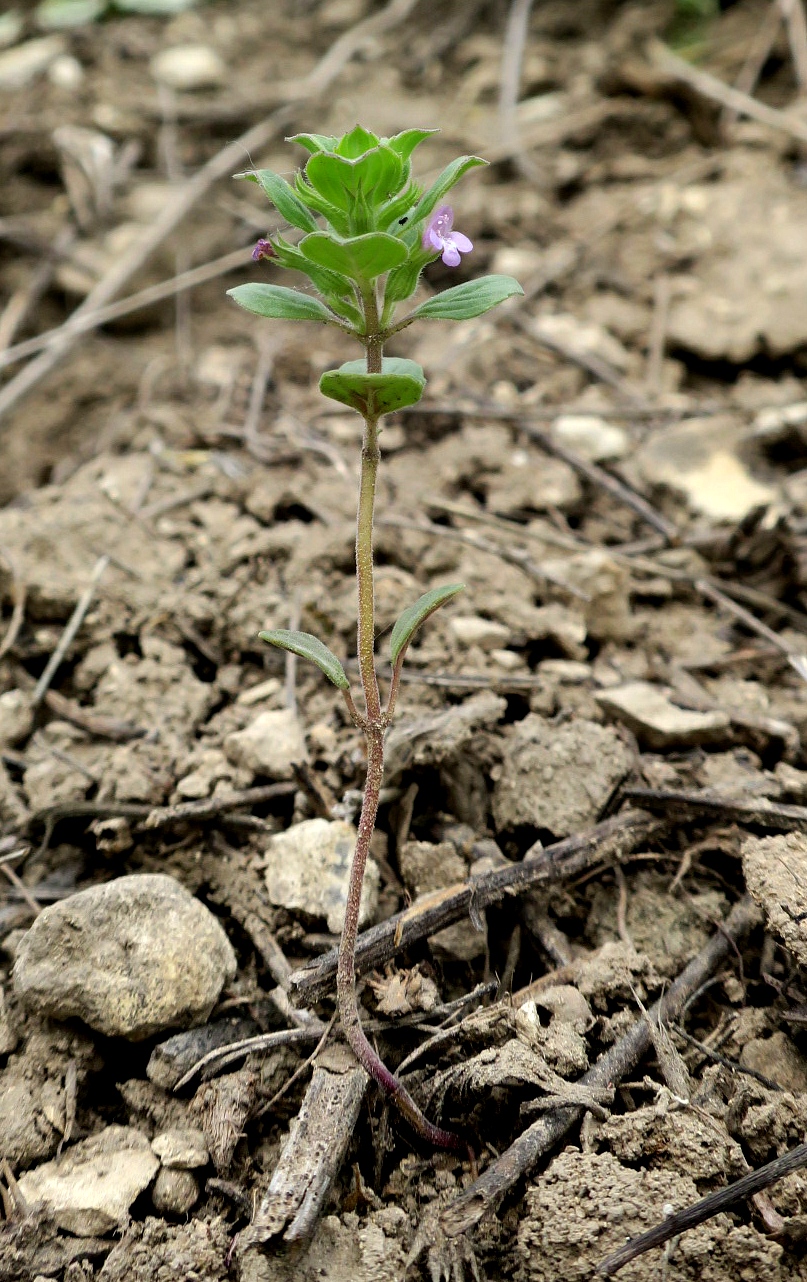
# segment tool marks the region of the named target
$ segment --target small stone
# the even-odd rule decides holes
[[[197,1180],[189,1170],[164,1168],[159,1171],[153,1187],[151,1195],[154,1208],[161,1214],[181,1216],[189,1212],[198,1199],[200,1190]]]
[[[55,58],[48,69],[48,78],[53,85],[67,91],[74,91],[82,84],[85,75],[83,66],[73,55],[64,53]]]
[[[582,591],[588,599],[584,607],[587,634],[597,640],[625,641],[633,635],[634,625],[630,607],[631,577],[628,569],[597,547],[566,558],[550,558],[543,563],[547,571]],[[570,654],[569,657],[578,658],[583,656]]]
[[[5,691],[0,697],[0,745],[11,746],[18,744],[27,738],[33,729],[34,721],[33,703],[30,695],[19,689]]]
[[[655,750],[689,747],[725,741],[730,726],[730,717],[721,710],[699,711],[681,708],[670,700],[670,689],[643,681],[638,681],[598,693],[596,697],[601,707],[627,725],[645,745]]]
[[[255,775],[262,775],[274,779],[291,779],[294,775],[293,766],[308,760],[303,729],[294,711],[290,709],[261,712],[248,727],[227,736],[224,746],[228,759],[236,765],[250,770]]]
[[[15,990],[30,1009],[57,1019],[77,1017],[106,1036],[121,1036],[136,1040],[166,1028],[205,1020],[224,986],[236,974],[236,960],[228,938],[212,913],[171,877],[160,874],[135,874],[84,890],[44,909],[27,933],[18,949],[14,972]]]
[[[741,521],[757,507],[768,505],[778,497],[777,487],[754,479],[738,452],[743,440],[744,427],[728,415],[716,415],[710,418],[695,418],[653,433],[634,457],[642,477],[652,485],[663,485],[683,495],[693,510],[715,521]]]
[[[30,40],[6,50],[0,54],[0,90],[16,91],[26,86],[45,73],[54,60],[65,52],[65,41],[61,35],[52,35]]]
[[[524,666],[524,661],[520,655],[514,651],[507,649],[494,648],[490,652],[490,658],[499,667],[509,672],[513,672]]]
[[[155,1136],[151,1143],[152,1148],[165,1168],[187,1170],[206,1166],[209,1160],[209,1153],[203,1132],[196,1128],[176,1128],[164,1131]]]
[[[494,791],[493,812],[498,831],[526,825],[546,829],[557,837],[576,832],[596,819],[615,788],[633,766],[633,754],[614,729],[583,719],[557,725],[532,712],[515,725],[506,746],[499,780]]]
[[[265,880],[271,903],[290,909],[303,911],[314,917],[326,919],[328,931],[339,933],[343,927],[350,866],[356,842],[356,830],[345,821],[316,818],[295,824],[284,832],[271,837],[265,856]],[[368,857],[361,898],[360,925],[371,920],[377,908],[380,878],[378,865]]]
[[[779,937],[801,966],[807,965],[807,883],[803,872],[807,864],[807,834],[793,832],[765,838],[747,837],[741,848],[743,871],[748,891],[764,911],[768,929]]]
[[[487,650],[503,646],[510,638],[510,631],[505,625],[477,616],[455,616],[450,619],[449,629],[454,638],[462,645],[468,647],[475,645]]]
[[[151,60],[150,69],[152,76],[157,82],[177,91],[192,91],[219,86],[227,77],[227,66],[213,48],[200,44],[189,44],[176,46],[162,50]]]
[[[630,443],[626,432],[621,428],[607,422],[599,416],[591,415],[569,415],[560,415],[551,426],[551,434],[558,443],[574,451],[585,459],[596,462],[621,458],[627,453]]]
[[[29,1204],[42,1203],[59,1227],[77,1236],[93,1236],[110,1232],[125,1222],[130,1206],[151,1181],[160,1165],[145,1135],[130,1127],[110,1126],[98,1134],[65,1150],[60,1157],[19,1176],[20,1191]]]

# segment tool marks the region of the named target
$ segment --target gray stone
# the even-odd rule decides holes
[[[227,758],[236,765],[249,770],[255,775],[263,775],[273,779],[292,779],[294,774],[293,766],[307,760],[307,751],[302,727],[294,711],[289,709],[262,712],[243,730],[228,735],[224,745]]]
[[[793,832],[764,838],[746,837],[741,850],[744,876],[748,890],[754,899],[763,908],[768,929],[782,940],[801,966],[807,965],[807,921],[799,919],[807,913],[807,880],[803,874],[807,863],[807,834]]]
[[[264,859],[267,890],[272,903],[290,909],[303,911],[314,917],[325,918],[330,931],[337,934],[343,927],[350,866],[356,842],[356,830],[343,820],[329,821],[317,818],[299,823],[270,838]],[[378,865],[368,857],[361,898],[360,925],[371,920],[377,908],[380,877]]]
[[[179,1216],[184,1215],[193,1207],[199,1196],[199,1185],[191,1170],[164,1168],[159,1171],[151,1194],[153,1205],[159,1213]]]
[[[615,788],[633,766],[633,754],[614,729],[583,719],[555,725],[536,714],[531,714],[515,725],[506,746],[500,776],[493,795],[493,812],[498,831],[525,825],[546,829],[557,837],[576,832],[596,819]]]
[[[209,1154],[204,1134],[199,1128],[183,1127],[164,1131],[155,1136],[151,1143],[153,1150],[159,1158],[163,1167],[173,1169],[193,1169],[206,1166],[209,1160]]]
[[[68,1149],[58,1158],[19,1176],[20,1192],[30,1205],[42,1203],[61,1228],[78,1236],[91,1236],[110,1232],[125,1222],[130,1206],[151,1181],[160,1165],[145,1135],[130,1127],[112,1126]]]
[[[170,877],[160,874],[137,874],[87,889],[44,909],[25,936],[17,952],[14,974],[15,989],[29,1008],[60,1020],[76,1016],[104,1035],[139,1039],[171,1026],[183,1026],[206,1019],[224,985],[236,974],[236,958],[224,931],[209,910]]]
[[[670,700],[670,689],[643,681],[637,681],[598,693],[597,700],[601,707],[627,725],[645,745],[655,750],[686,747],[721,742],[726,739],[730,725],[730,717],[722,710],[698,711],[680,708]]]

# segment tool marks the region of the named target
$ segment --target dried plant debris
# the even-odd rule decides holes
[[[806,74],[799,5],[676,5],[531,4],[207,1],[167,15],[86,4],[82,25],[44,29],[45,6],[16,5],[0,18],[0,1151],[0,1279],[293,1279],[585,1278],[629,1237],[801,1145],[807,1128],[807,850],[807,596],[807,535],[803,123],[792,109]],[[303,159],[282,137],[316,127],[336,136],[360,119],[384,134],[431,124],[435,175],[460,151],[493,160],[470,173],[454,214],[475,252],[452,270],[439,260],[455,230],[444,222],[414,305],[489,272],[517,276],[528,296],[501,315],[396,334],[395,356],[423,363],[430,395],[387,422],[380,440],[376,650],[385,689],[389,634],[400,611],[436,585],[464,582],[464,594],[426,622],[409,651],[362,907],[361,1021],[433,1122],[456,1126],[473,1151],[436,1159],[394,1120],[343,1051],[328,961],[340,924],[366,760],[339,693],[299,660],[260,651],[259,631],[296,628],[319,635],[355,681],[353,556],[359,419],[318,399],[317,380],[354,354],[337,328],[257,332],[223,292],[248,280],[300,285],[267,260],[247,266],[255,240],[282,234],[255,185],[230,181],[247,162],[292,176]],[[624,1268],[625,1279],[799,1279],[803,1274],[804,1172],[800,1170]],[[648,1022],[645,1012],[676,982],[747,889],[761,909],[754,926],[674,1019]],[[584,1081],[628,1036],[647,1048],[617,1083]],[[142,913],[126,887],[165,882],[169,893]],[[536,1127],[554,1138],[526,1168],[516,1159]],[[476,1203],[476,1175],[491,1188],[510,1164],[506,1192]],[[658,51],[695,38],[699,65]],[[462,886],[462,920],[438,915]]]

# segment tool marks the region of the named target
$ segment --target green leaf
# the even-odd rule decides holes
[[[473,156],[461,156],[453,161],[444,169],[435,182],[424,194],[413,211],[409,221],[412,228],[410,235],[413,244],[419,233],[414,226],[429,216],[450,190],[471,168],[487,164],[486,160]]]
[[[319,266],[344,276],[370,281],[405,262],[408,256],[406,247],[395,237],[382,233],[371,233],[344,240],[339,240],[325,232],[315,232],[303,238],[298,245],[301,254],[308,260]]]
[[[439,131],[435,129],[419,129],[414,128],[404,131],[390,138],[383,140],[405,162],[409,161],[414,150],[426,139]]]
[[[393,627],[390,639],[390,650],[391,662],[394,667],[407,648],[415,632],[429,616],[464,589],[465,584],[453,584],[431,590],[420,597],[415,603],[404,610]]]
[[[35,18],[38,26],[45,30],[57,30],[77,27],[92,22],[102,15],[107,6],[106,0],[42,0],[35,10]]]
[[[339,139],[334,148],[336,154],[349,159],[357,159],[369,150],[377,146],[380,140],[378,136],[366,130],[361,126],[357,124],[354,128]]]
[[[383,322],[388,324],[394,305],[411,297],[415,292],[423,268],[431,258],[424,253],[416,254],[400,267],[390,272],[387,278],[384,295]]]
[[[236,178],[242,178],[258,183],[284,219],[293,226],[308,232],[318,231],[316,220],[288,182],[270,170],[264,169],[236,174]]]
[[[405,166],[395,152],[382,144],[353,160],[331,153],[318,152],[311,157],[305,168],[306,178],[319,194],[336,207],[351,214],[358,198],[370,201],[377,199],[386,200],[398,191],[405,178]]]
[[[376,418],[416,403],[421,397],[426,382],[421,366],[407,359],[385,357],[382,361],[382,373],[367,374],[365,360],[348,361],[337,369],[326,371],[320,379],[320,391],[326,396],[357,411],[366,417]]]
[[[301,133],[284,139],[285,141],[298,143],[311,153],[324,152],[333,152],[338,140],[335,136],[328,136],[310,133]]]
[[[525,293],[520,285],[513,277],[502,275],[491,275],[449,288],[418,306],[412,314],[412,318],[422,319],[426,318],[458,321],[470,319],[481,315],[510,297]]]
[[[316,664],[329,680],[339,689],[350,690],[349,682],[341,663],[325,644],[311,634],[302,631],[283,630],[263,631],[258,634],[259,638],[270,644],[291,652]]]
[[[334,318],[325,305],[316,298],[286,287],[260,283],[249,283],[232,288],[226,292],[240,306],[246,310],[263,317],[277,319],[322,321],[333,322]]]

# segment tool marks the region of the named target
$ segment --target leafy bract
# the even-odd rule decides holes
[[[306,320],[335,323],[335,319],[327,307],[316,298],[286,287],[260,283],[251,283],[234,287],[226,292],[240,306],[246,310],[263,317],[275,319]]]
[[[420,305],[411,314],[411,319],[438,319],[460,321],[479,316],[512,296],[523,295],[523,288],[514,278],[504,275],[490,275],[446,289]]]
[[[307,259],[317,265],[344,276],[361,280],[370,281],[404,263],[408,257],[406,247],[395,237],[379,232],[365,234],[361,236],[340,240],[324,232],[315,232],[303,238],[299,243],[299,252]]]
[[[318,230],[318,225],[313,215],[286,180],[267,168],[234,175],[238,178],[242,178],[258,183],[275,206],[280,214],[289,224],[306,232],[314,232]]]
[[[409,234],[411,244],[417,236],[416,225],[429,215],[443,199],[454,185],[473,167],[483,166],[488,163],[481,158],[473,156],[461,156],[454,160],[444,169],[435,182],[422,196],[413,210],[409,220],[412,230]]]
[[[421,396],[426,383],[422,368],[414,362],[406,359],[384,357],[382,363],[382,372],[367,374],[365,360],[348,361],[337,369],[326,371],[320,379],[320,391],[328,397],[357,411],[368,418],[373,419],[416,403]]]
[[[390,639],[390,652],[391,662],[394,667],[404,653],[416,631],[429,616],[464,589],[465,584],[453,584],[434,589],[424,594],[414,603],[405,609],[394,625]]]
[[[311,634],[300,631],[281,629],[270,631],[263,631],[258,634],[259,638],[274,646],[284,649],[315,663],[331,682],[340,689],[349,690],[349,682],[341,663],[325,644]]]

